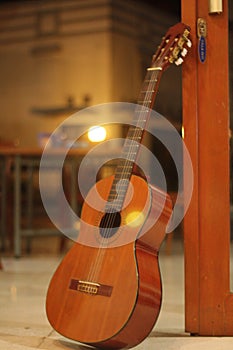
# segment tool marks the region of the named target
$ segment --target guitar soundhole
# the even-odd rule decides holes
[[[105,238],[110,238],[115,235],[119,228],[121,224],[121,216],[119,212],[113,212],[111,213],[105,213],[105,214],[102,218],[100,224],[100,235]]]

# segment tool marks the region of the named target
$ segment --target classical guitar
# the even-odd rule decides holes
[[[134,168],[145,125],[150,115],[149,110],[153,105],[158,89],[159,82],[163,72],[173,63],[181,64],[191,43],[189,39],[189,26],[179,23],[169,29],[153,57],[151,65],[147,70],[140,94],[134,117],[134,125],[130,126],[123,148],[123,155],[116,168],[114,175],[100,180],[89,192],[82,208],[81,218],[80,235],[87,239],[87,245],[76,242],[64,258],[53,275],[47,293],[46,310],[49,321],[55,330],[67,338],[100,348],[116,349],[133,347],[141,342],[151,331],[159,315],[162,297],[160,271],[158,261],[159,248],[165,236],[166,227],[172,212],[172,204],[169,196],[158,188],[151,185],[143,178],[134,172]],[[94,200],[96,207],[89,205],[87,198]],[[97,192],[103,200],[99,205]]]

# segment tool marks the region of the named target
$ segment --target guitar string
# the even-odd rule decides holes
[[[131,178],[133,167],[133,162],[130,160],[132,155],[134,155],[135,151],[135,140],[138,139],[142,140],[145,125],[148,120],[148,110],[151,106],[153,96],[157,89],[155,89],[158,79],[158,71],[148,70],[146,76],[142,85],[142,89],[139,95],[140,100],[142,100],[141,96],[145,94],[143,101],[143,103],[136,107],[135,114],[139,113],[139,117],[136,124],[133,129],[129,129],[123,148],[123,155],[127,154],[129,157],[126,158],[123,166],[123,170],[121,174],[120,185],[117,189],[118,189],[116,203],[114,200],[114,208],[110,206],[111,209],[115,209],[115,205],[118,210],[115,212],[109,214],[106,224],[106,228],[103,228],[104,234],[101,238],[95,262],[89,272],[88,281],[92,281],[94,282],[98,280],[98,277],[105,253],[105,249],[104,248],[108,249],[108,240],[112,234],[112,227],[116,218],[115,216],[120,210],[126,197],[127,192],[129,187],[129,183],[126,192],[125,189],[125,183],[121,184],[121,179],[124,179],[125,176],[128,177],[128,166],[131,168],[130,175]],[[129,132],[133,130],[133,136],[128,137]],[[113,186],[111,188],[108,198],[111,194]],[[120,196],[121,190],[123,193],[123,199],[121,194]],[[148,88],[145,91],[145,86]],[[136,157],[138,153],[136,150]],[[127,152],[127,147],[129,149]],[[113,182],[114,184],[115,176]],[[116,171],[118,170],[116,167]],[[106,206],[108,207],[108,203]]]
[[[124,186],[121,186],[118,190],[118,196],[116,202],[114,202],[114,206],[111,208],[111,205],[107,205],[110,210],[110,211],[107,222],[106,223],[106,228],[103,228],[104,233],[102,239],[101,238],[100,248],[105,247],[107,245],[103,243],[111,236],[111,232],[113,228],[114,224],[115,218],[116,213],[120,210],[120,206],[122,201],[122,192],[125,192]],[[102,262],[103,261],[104,253],[103,249],[98,249],[98,254],[96,258],[96,262],[94,265],[94,267],[91,272],[92,272],[89,276],[90,280],[94,281],[97,280],[97,276]],[[128,173],[128,170],[126,170],[126,167],[123,168],[122,176],[123,178],[126,176],[124,175]],[[131,153],[132,144],[131,142],[129,152]],[[117,210],[115,214],[111,209],[112,209]],[[126,162],[124,166],[127,166],[128,159]],[[128,145],[126,145],[127,149]]]
[[[103,253],[103,249],[99,249],[98,251],[98,255],[96,259],[96,262],[94,266],[95,267],[92,271],[92,273],[90,277],[91,279],[89,280],[95,280],[97,276],[100,264],[102,262],[104,254]],[[141,123],[145,123],[145,111],[143,114],[143,120],[139,119],[139,123],[137,123],[136,128],[135,130],[135,128],[133,129],[134,133],[132,140],[135,140],[135,138],[140,136],[141,139],[142,128],[143,130]],[[114,218],[115,214],[113,212],[112,216],[110,213],[110,219],[106,226],[111,228],[113,225],[115,219]],[[153,82],[152,80],[153,74],[152,74],[148,85],[147,90],[151,91],[151,85],[158,80],[156,79],[155,78]],[[142,107],[143,106],[144,108],[145,104],[150,103],[150,100],[147,100],[148,96],[146,95],[151,95],[150,93],[146,92],[146,93]],[[111,235],[108,233],[109,229],[107,229],[102,239],[102,241],[109,237]],[[132,142],[130,142],[130,146],[131,150],[128,151],[128,153],[132,153],[132,149],[134,149],[134,146]],[[124,173],[128,174],[127,173],[127,168],[124,164],[125,167],[123,171],[123,176],[122,176],[124,179]],[[126,144],[124,145],[124,149],[128,147],[127,143],[129,139],[126,139]],[[144,79],[146,80],[143,85],[143,89],[146,84],[146,81],[148,81],[148,79]],[[118,194],[118,199],[121,203],[122,201],[121,197],[119,200],[119,196]],[[126,165],[129,161],[127,158],[126,160]],[[141,114],[141,105],[140,107],[140,116]],[[140,97],[142,94],[141,92]],[[136,112],[138,112],[137,109]],[[139,127],[141,128],[137,129]],[[102,254],[99,253],[102,252]],[[118,210],[120,209],[119,207]],[[102,245],[103,247],[103,242]]]
[[[142,114],[141,107],[146,107],[146,111],[143,111],[143,119],[139,118],[137,121],[136,127],[133,128],[134,135],[130,139],[127,135],[126,142],[124,145],[124,148],[129,148],[128,152],[124,150],[123,153],[129,154],[132,155],[137,155],[138,151],[135,152],[135,146],[138,146],[138,144],[135,145],[135,140],[139,138],[142,139],[142,135],[145,125],[146,121],[148,120],[147,116],[148,110],[148,106],[145,105],[149,103],[151,103],[151,93],[153,91],[152,95],[155,92],[151,88],[152,83],[157,82],[157,79],[152,80],[153,74],[149,74],[152,76],[151,77],[150,79],[145,79],[143,86],[146,85],[146,81],[150,80],[149,81],[144,100],[142,105],[140,105],[140,110],[138,111],[136,107],[136,109],[135,114],[139,112],[141,117]],[[121,178],[125,179],[124,178],[124,175],[128,175],[128,167],[133,167],[131,157],[127,157],[125,162]],[[125,184],[122,185],[123,189],[123,193],[125,192],[124,188]],[[120,193],[122,188],[118,188],[118,192]],[[119,198],[120,203],[122,202],[122,198]],[[134,142],[129,142],[129,145],[126,143],[133,140],[133,141]],[[146,95],[149,95],[150,99],[147,100],[148,96]],[[130,174],[131,176],[132,171],[131,169]],[[108,237],[108,234],[105,236]],[[140,95],[142,95],[142,91]],[[143,122],[143,125],[139,125],[142,124]],[[146,120],[145,118],[146,115]],[[118,210],[120,209],[119,207]]]
[[[114,222],[114,215],[116,214],[113,214],[109,216],[109,219],[107,225],[107,229],[103,237],[102,238],[102,244],[100,244],[100,247],[98,250],[98,253],[96,258],[96,262],[94,265],[94,270],[92,267],[92,272],[89,277],[88,280],[93,281],[95,281],[102,261],[103,261],[104,253],[103,249],[101,247],[105,246],[107,245],[103,244],[103,243],[105,239],[110,237],[111,233],[109,233]],[[141,123],[145,123],[145,111],[143,114],[143,120],[139,119],[139,124],[138,122],[136,126],[136,130],[134,127],[134,134],[132,138],[133,141],[136,137],[143,137],[139,135],[141,135],[143,127],[142,127]],[[147,79],[147,74],[142,87],[146,86],[148,81],[149,81],[148,88],[147,86],[147,91],[152,91],[151,86],[152,84],[154,88],[154,86],[157,81],[157,75],[153,73],[149,75],[151,75],[150,79]],[[142,114],[141,109],[141,107],[146,107],[147,110],[149,106],[145,106],[152,101],[148,99],[148,94],[150,98],[152,93],[146,92],[144,100],[142,105],[140,105],[140,115]],[[130,146],[131,150],[127,151],[129,155],[131,151],[132,153],[132,148],[134,148],[134,146],[132,142],[130,142]],[[127,175],[127,167],[125,167],[123,171],[123,175],[122,178],[126,173]],[[151,79],[155,76],[153,75],[156,75],[156,79]],[[131,162],[130,160],[126,159],[126,162]],[[140,96],[144,93],[141,92],[139,96]],[[138,113],[137,108],[135,112]],[[127,148],[129,146],[127,145],[126,145]],[[141,129],[137,129],[138,127]],[[118,199],[119,201],[119,197],[118,195]],[[122,199],[120,199],[121,203]],[[127,138],[126,141],[127,143]],[[124,147],[125,148],[125,144]]]

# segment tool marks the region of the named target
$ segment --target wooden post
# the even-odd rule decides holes
[[[233,296],[230,292],[230,241],[229,158],[229,97],[228,84],[229,80],[228,61],[228,0],[223,0],[223,12],[219,14],[209,14],[208,0],[182,0],[182,21],[191,27],[193,47],[183,66],[183,122],[185,137],[185,142],[189,150],[192,160],[194,172],[194,189],[191,204],[184,220],[185,260],[185,327],[187,332],[203,335],[233,335]],[[207,36],[201,43],[197,35],[197,18],[205,19],[207,26]],[[199,59],[198,50],[199,44],[202,44],[201,50],[203,62]],[[188,187],[188,179],[184,170],[185,183]]]

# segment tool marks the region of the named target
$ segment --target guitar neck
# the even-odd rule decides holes
[[[128,182],[133,172],[134,167],[139,151],[145,129],[150,116],[151,110],[150,110],[153,106],[157,94],[159,83],[162,73],[162,68],[158,67],[147,68],[147,71],[139,96],[136,108],[135,109],[133,119],[128,131],[123,147],[122,156],[117,166],[113,183],[109,196],[109,202],[110,202],[117,198],[117,203],[114,204],[114,208],[120,210],[122,206],[128,186]],[[118,183],[120,188],[117,188]]]
[[[158,90],[160,79],[164,70],[168,68],[172,64],[180,65],[187,53],[189,47],[191,47],[191,42],[188,38],[190,31],[189,27],[182,23],[178,23],[178,24],[170,28],[168,32],[163,39],[156,53],[153,55],[151,67],[147,69],[147,71],[139,96],[134,114],[133,120],[124,143],[122,157],[117,167],[112,187],[108,199],[107,209],[111,210],[112,205],[114,206],[113,210],[121,210],[129,184],[129,181],[133,172],[136,162],[143,136]]]
[[[152,67],[147,69],[147,72],[144,80],[142,86],[137,103],[138,105],[143,106],[147,108],[151,108],[153,107],[155,98],[158,90],[159,84],[160,79],[163,71],[161,67]]]

